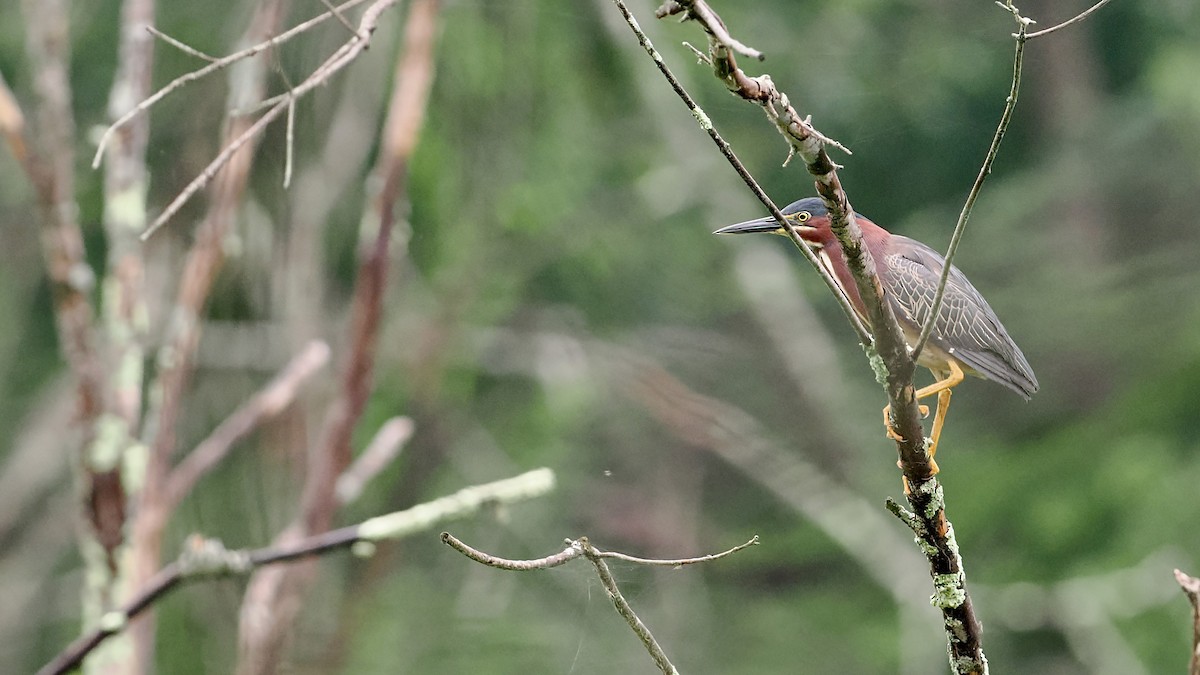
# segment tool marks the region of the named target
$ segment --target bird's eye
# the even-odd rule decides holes
[[[811,217],[810,212],[806,211],[801,211],[793,216],[793,219],[797,221],[802,223],[808,221]]]

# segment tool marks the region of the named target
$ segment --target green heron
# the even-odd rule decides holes
[[[962,272],[952,265],[942,302],[933,330],[916,363],[932,372],[936,382],[915,392],[917,400],[938,394],[938,404],[932,428],[929,451],[933,473],[938,472],[933,458],[949,404],[952,389],[970,375],[999,382],[1028,400],[1039,386],[1031,367],[990,306]],[[942,255],[922,243],[900,235],[891,234],[860,214],[856,218],[862,232],[864,245],[870,251],[886,297],[911,348],[931,310],[935,293],[945,262]],[[870,324],[859,292],[832,229],[828,211],[820,198],[807,198],[791,203],[781,211],[800,237],[809,244],[849,300],[865,326]],[[722,227],[715,234],[766,233],[787,234],[771,216]],[[888,408],[883,409],[888,437],[901,440],[892,428]],[[929,410],[921,405],[923,416]]]

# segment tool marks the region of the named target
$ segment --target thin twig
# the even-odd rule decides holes
[[[235,444],[267,420],[285,410],[295,399],[302,385],[329,361],[329,348],[324,342],[312,341],[292,359],[271,382],[244,403],[219,425],[174,468],[168,478],[165,499],[169,511],[178,505],[200,479],[218,465],[228,454]]]
[[[364,36],[359,34],[355,28],[337,7],[336,7],[328,0],[321,0],[321,2],[338,20],[351,34],[360,39],[364,39]]]
[[[523,560],[506,559],[483,552],[468,545],[447,532],[441,532],[442,541],[467,557],[481,564],[499,569],[511,571],[527,571],[554,568],[584,555],[578,542],[568,540],[566,548],[559,553],[537,559]]]
[[[481,564],[509,571],[527,571],[554,568],[581,557],[587,558],[593,565],[619,615],[626,620],[631,629],[643,644],[661,671],[669,675],[678,675],[677,671],[650,631],[623,596],[604,559],[608,558],[641,565],[673,567],[716,560],[733,554],[758,543],[757,534],[745,543],[720,553],[693,558],[677,559],[650,559],[596,549],[586,537],[566,541],[566,547],[560,552],[543,558],[528,560],[507,559],[480,551],[466,544],[447,532],[441,534],[442,541],[467,557]]]
[[[319,67],[279,103],[272,107],[240,135],[228,144],[205,168],[197,177],[193,179],[141,235],[143,240],[147,239],[180,210],[195,194],[206,186],[238,149],[257,136],[293,102],[317,87],[322,85],[356,59],[369,46],[369,37],[374,31],[383,12],[398,4],[399,0],[377,0],[364,11],[357,33],[367,38],[353,37],[341,46]]]
[[[617,7],[644,49],[673,89],[743,181],[783,228],[837,299],[842,310],[862,343],[867,346],[872,343],[872,336],[855,311],[849,299],[828,270],[824,267],[811,247],[791,228],[782,213],[742,163],[728,143],[717,131],[708,117],[674,75],[622,0],[614,0]]]
[[[998,125],[984,160],[960,213],[952,234],[933,301],[918,338],[911,348],[911,358],[917,361],[937,322],[953,261],[968,220],[985,181],[990,174],[1000,146],[1012,118],[1019,92],[1027,30],[1029,21],[1020,16],[1013,5],[1009,4],[1018,25],[1018,31],[1015,35],[1015,50],[1010,90]]]
[[[176,78],[110,125],[102,135],[92,162],[92,167],[97,169],[103,157],[105,148],[115,133],[137,115],[147,110],[160,100],[182,86],[205,77],[238,61],[258,54],[266,50],[280,45],[318,25],[333,15],[329,12],[325,12],[288,30],[270,39],[216,60],[208,66]],[[349,0],[337,7],[341,10],[347,10],[367,0]]]
[[[678,567],[717,560],[733,554],[759,543],[759,539],[757,534],[744,543],[719,553],[696,557],[676,559],[652,559],[633,556],[617,552],[611,552],[595,551],[596,555],[603,558],[610,558],[632,563],[651,566]]]
[[[155,37],[169,44],[179,50],[187,54],[211,63],[215,63],[221,60],[188,45],[159,30],[151,25],[145,25],[146,30]]]
[[[1094,12],[1110,2],[1112,0],[1100,0],[1090,8],[1068,20],[1052,27],[1031,33],[1026,34],[1026,39],[1032,39],[1043,36],[1081,21],[1086,18]]]
[[[714,38],[722,45],[745,56],[761,61],[765,60],[765,54],[747,46],[732,37],[719,17],[705,4],[698,4],[688,7],[676,2],[667,2],[655,12],[656,18],[660,18],[684,12],[689,12],[691,18],[696,18],[705,26],[711,27]]]
[[[650,655],[664,675],[678,675],[678,671],[669,659],[648,628],[636,613],[620,591],[616,582],[602,556],[584,536],[579,541],[584,554],[593,564],[601,581],[620,616],[624,618],[636,636],[640,639]]]
[[[394,461],[404,446],[412,436],[415,426],[409,417],[393,417],[383,424],[375,436],[350,467],[339,476],[335,488],[335,493],[340,506],[355,501],[370,481]]]

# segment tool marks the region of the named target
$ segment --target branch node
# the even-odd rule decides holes
[[[177,562],[181,577],[202,576],[219,576],[229,574],[246,574],[254,567],[249,555],[242,551],[232,551],[227,549],[220,540],[213,538],[205,538],[197,533],[188,538]]]

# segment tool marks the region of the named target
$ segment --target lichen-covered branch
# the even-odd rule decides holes
[[[708,36],[707,62],[730,92],[761,107],[789,145],[789,156],[798,155],[816,180],[815,186],[830,212],[833,228],[864,303],[873,341],[865,344],[872,369],[887,392],[894,428],[903,439],[896,442],[902,471],[910,488],[909,499],[921,527],[938,543],[925,551],[929,559],[939,607],[944,619],[952,669],[957,673],[987,673],[987,662],[980,645],[979,628],[969,596],[965,591],[965,578],[941,497],[941,489],[933,474],[920,424],[912,380],[915,366],[902,332],[886,300],[869,251],[865,247],[853,211],[838,178],[837,165],[830,159],[826,148],[835,143],[814,129],[809,118],[798,115],[789,98],[777,89],[768,75],[751,77],[737,66],[733,46],[723,37],[727,32],[722,21],[703,0],[669,0],[659,9],[659,16],[681,15],[698,23]],[[800,247],[800,238],[778,214],[773,214]],[[644,47],[649,42],[630,21]],[[627,13],[621,0],[614,1]]]
[[[405,510],[373,518],[358,524],[302,538],[291,543],[250,550],[227,550],[219,541],[195,535],[189,539],[179,559],[158,571],[126,605],[105,615],[97,628],[80,637],[38,671],[38,675],[59,675],[79,667],[86,656],[107,639],[122,632],[131,620],[148,610],[160,599],[183,583],[202,579],[245,575],[257,568],[322,555],[336,550],[351,549],[358,555],[370,555],[378,543],[403,538],[432,528],[442,523],[475,514],[484,506],[512,504],[542,496],[554,489],[555,479],[551,469],[542,468],[496,482],[465,488],[454,494]]]
[[[837,173],[838,166],[828,155],[827,148],[841,146],[814,128],[809,117],[802,117],[793,106],[789,97],[777,89],[769,75],[749,76],[737,64],[734,47],[721,41],[722,21],[704,0],[670,0],[659,9],[659,16],[682,15],[700,25],[708,37],[707,59],[717,77],[730,92],[761,107],[788,145],[789,157],[798,155],[815,180],[815,186],[830,212],[833,230],[838,238],[860,295],[865,303],[871,340],[864,341],[878,379],[887,391],[895,429],[904,440],[896,442],[902,470],[908,481],[924,481],[932,478],[932,468],[926,450],[912,383],[915,364],[909,356],[906,341],[889,305],[884,299],[882,286],[875,272],[875,264],[862,242],[862,235]],[[805,248],[797,233],[775,214],[798,247]]]

